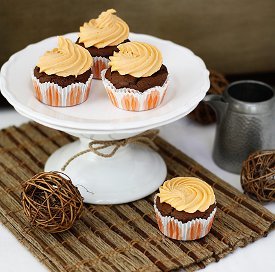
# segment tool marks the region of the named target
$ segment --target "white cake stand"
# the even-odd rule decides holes
[[[30,74],[41,55],[46,51],[57,46],[57,37],[52,37],[31,45],[13,55],[2,67],[0,85],[2,93],[9,102],[21,114],[43,125],[63,131],[79,138],[79,140],[64,146],[50,156],[45,166],[45,171],[60,170],[66,161],[78,152],[88,149],[88,145],[91,140],[104,140],[125,139],[150,129],[170,123],[186,115],[195,108],[198,103],[202,100],[210,86],[209,73],[203,61],[189,50],[172,42],[159,39],[151,36],[131,33],[130,40],[144,41],[156,46],[162,51],[164,63],[168,68],[170,75],[170,84],[165,99],[157,109],[141,112],[128,112],[117,108],[112,105],[108,98],[101,81],[93,80],[91,93],[87,101],[75,107],[61,108],[47,106],[41,103],[34,97]],[[163,182],[167,173],[166,166],[159,154],[147,147],[135,144],[130,144],[119,149],[117,153],[111,158],[103,158],[90,152],[78,157],[69,164],[65,171],[79,189],[86,203],[103,204],[113,204],[130,202],[144,197],[155,191]],[[71,39],[76,41],[76,33],[64,35]],[[106,154],[110,151],[111,147],[103,150]]]

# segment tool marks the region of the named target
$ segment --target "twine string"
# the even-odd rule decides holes
[[[126,139],[108,141],[94,140],[89,143],[89,148],[74,155],[70,158],[69,158],[61,169],[63,172],[71,162],[80,156],[81,156],[87,153],[92,152],[97,155],[104,158],[108,158],[113,157],[118,150],[122,147],[126,146],[128,144],[140,144],[149,146],[152,149],[156,151],[158,148],[154,141],[156,137],[159,132],[160,131],[156,129],[152,129]],[[108,153],[104,153],[101,151],[109,147],[113,147],[113,149]]]

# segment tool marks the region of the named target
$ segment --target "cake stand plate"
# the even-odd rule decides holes
[[[130,40],[147,42],[156,46],[162,51],[164,64],[168,67],[170,82],[167,93],[161,105],[157,109],[141,112],[129,112],[116,108],[111,104],[100,80],[93,80],[91,93],[87,101],[80,105],[73,107],[62,108],[52,107],[42,104],[34,97],[30,74],[41,55],[46,51],[56,46],[57,42],[56,36],[31,45],[13,55],[2,67],[0,81],[1,92],[19,113],[43,125],[63,131],[79,138],[79,140],[64,146],[51,155],[45,165],[45,171],[61,170],[62,166],[74,155],[84,150],[88,149],[88,145],[91,140],[115,140],[128,138],[150,129],[170,123],[188,114],[202,100],[210,86],[209,73],[203,61],[188,49],[168,41],[162,40],[151,36],[131,33]],[[155,191],[163,182],[166,176],[166,166],[159,154],[147,147],[136,144],[130,144],[119,149],[113,157],[105,158],[98,156],[91,152],[83,154],[75,159],[69,164],[64,172],[71,178],[75,186],[79,188],[85,202],[96,204],[113,204],[129,202],[145,197]],[[78,38],[76,32],[64,35],[74,41]],[[102,151],[107,154],[111,151],[113,147],[108,147]]]

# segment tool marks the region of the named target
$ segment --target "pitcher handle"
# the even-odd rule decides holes
[[[223,100],[223,96],[221,95],[213,94],[209,94],[204,97],[203,101],[212,107],[216,113],[217,119],[219,123],[221,119],[222,119],[224,114],[225,114],[228,104],[227,102]]]
[[[222,95],[214,94],[209,94],[205,96],[203,100],[204,102],[208,103],[210,101],[219,101],[224,102],[222,98]]]

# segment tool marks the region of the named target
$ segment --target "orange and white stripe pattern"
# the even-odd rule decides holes
[[[93,64],[92,68],[93,78],[96,79],[101,79],[101,74],[102,70],[104,70],[108,68],[109,59],[104,57],[93,57]]]
[[[107,79],[105,77],[106,70],[102,70],[102,81],[103,83],[109,98],[113,105],[119,108],[129,111],[142,111],[149,110],[155,108],[160,105],[163,100],[164,96],[165,96],[168,85],[168,78],[162,86],[157,86],[149,89],[143,92],[140,92],[136,90],[127,88],[116,89],[111,82]]]
[[[74,106],[82,103],[87,100],[91,87],[93,75],[92,73],[90,77],[86,83],[77,83],[71,84],[66,87],[62,87],[57,84],[50,82],[40,83],[38,79],[32,74],[32,80],[34,88],[34,92],[36,97],[39,101],[43,103],[51,106],[62,107]]]
[[[203,219],[199,218],[183,223],[181,221],[170,216],[162,216],[155,204],[154,207],[156,214],[156,218],[160,231],[166,236],[173,239],[186,241],[189,240],[194,240],[199,239],[205,236],[210,232],[216,211],[216,206],[215,208],[207,219]]]

